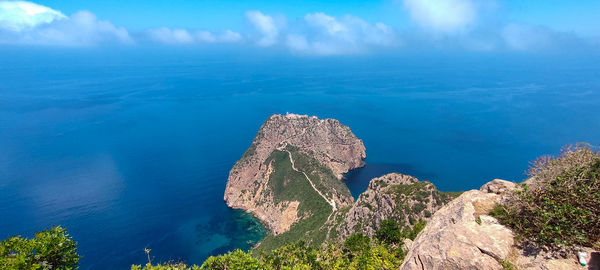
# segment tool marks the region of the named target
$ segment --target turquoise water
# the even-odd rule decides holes
[[[238,248],[247,249],[262,238],[265,232],[254,219],[239,211],[228,209],[223,201],[223,191],[229,170],[249,145],[261,124],[270,114],[291,112],[339,119],[364,141],[367,151],[367,167],[348,173],[346,182],[355,196],[365,189],[370,178],[394,171],[414,175],[448,191],[476,188],[494,178],[522,181],[529,161],[540,155],[557,153],[562,145],[581,141],[600,144],[600,69],[597,57],[560,56],[484,55],[455,56],[430,55],[317,58],[269,55],[252,52],[236,53],[118,49],[110,52],[95,50],[27,50],[7,48],[0,57],[0,153],[0,238],[17,234],[30,235],[37,230],[56,224],[64,225],[79,243],[83,269],[115,269],[145,263],[144,247],[151,248],[155,261],[178,260],[200,264],[207,256]]]

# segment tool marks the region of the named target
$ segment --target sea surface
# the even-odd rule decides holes
[[[209,255],[223,253],[235,248],[248,249],[267,233],[256,220],[240,211],[228,209],[222,198],[229,170],[250,144],[262,122],[271,114],[291,112],[338,119],[363,140],[367,150],[366,167],[347,173],[345,181],[355,197],[365,190],[370,179],[390,172],[407,173],[432,182],[441,190],[453,191],[477,188],[496,177],[521,182],[530,161],[541,155],[558,153],[564,144],[579,142],[600,144],[600,57],[577,55],[421,54],[327,57],[297,56],[275,52],[268,54],[254,51],[182,50],[117,48],[113,50],[99,49],[29,49],[3,48],[0,61],[0,239],[18,234],[31,237],[34,232],[58,224],[63,225],[78,242],[82,269],[126,269],[132,264],[145,264],[144,248],[150,248],[154,262],[172,260],[200,263]]]

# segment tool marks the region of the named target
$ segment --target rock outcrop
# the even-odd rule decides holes
[[[508,228],[498,223],[496,219],[488,215],[489,211],[498,203],[505,199],[509,193],[515,189],[516,185],[512,182],[496,179],[486,184],[479,190],[469,190],[436,212],[412,244],[400,270],[442,269],[446,270],[473,269],[524,269],[539,270],[582,269],[577,263],[575,256],[565,259],[559,259],[539,254],[534,255],[527,251],[518,248],[515,244],[513,232]],[[590,255],[592,250],[586,250]]]
[[[368,188],[347,211],[342,211],[337,215],[342,215],[343,219],[334,227],[338,239],[342,240],[356,233],[361,233],[372,238],[382,221],[388,219],[395,219],[402,226],[412,227],[414,223],[420,220],[427,221],[435,211],[454,198],[454,193],[442,192],[438,191],[434,185],[426,181],[419,181],[417,178],[407,175],[395,173],[391,173],[380,177],[372,179],[369,184]]]
[[[224,198],[229,207],[244,210],[253,214],[270,227],[275,235],[289,231],[292,225],[315,214],[316,209],[310,209],[306,201],[323,200],[330,206],[330,212],[351,204],[353,200],[347,187],[340,181],[344,172],[364,165],[362,160],[366,157],[364,144],[345,126],[335,119],[321,119],[304,115],[289,114],[285,115],[274,115],[268,118],[259,130],[250,147],[230,171]],[[288,191],[283,190],[287,187],[304,188],[304,190]]]
[[[426,227],[415,240],[409,252],[401,269],[503,269],[501,262],[510,256],[513,244],[513,235],[511,231],[498,223],[491,217],[485,214],[494,207],[499,196],[493,193],[486,193],[474,190],[466,192],[435,213],[428,223]]]

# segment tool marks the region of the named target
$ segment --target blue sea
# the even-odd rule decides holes
[[[364,191],[370,179],[389,172],[407,173],[432,182],[443,191],[474,189],[495,178],[522,181],[530,161],[541,155],[558,153],[563,145],[583,141],[598,145],[600,134],[600,57],[576,54],[550,55],[435,53],[326,57],[295,56],[280,52],[181,49],[173,50],[152,48],[76,49],[3,48],[0,60],[0,239],[18,234],[30,237],[36,231],[59,224],[65,227],[78,242],[82,269],[126,269],[132,264],[145,264],[144,248],[150,248],[155,262],[173,260],[199,264],[209,255],[223,253],[236,248],[248,249],[267,233],[256,220],[240,211],[228,209],[222,198],[229,170],[250,144],[262,122],[271,114],[291,112],[338,119],[363,140],[367,150],[366,167],[347,173],[345,181],[355,197]]]

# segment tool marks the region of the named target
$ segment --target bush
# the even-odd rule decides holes
[[[394,219],[383,220],[380,224],[380,228],[376,232],[375,237],[380,241],[387,244],[391,244],[396,245],[401,242],[403,237],[398,222]]]
[[[349,253],[353,253],[353,254],[365,252],[369,250],[370,248],[370,238],[367,237],[360,233],[358,233],[349,237],[344,243],[344,250],[348,252]]]
[[[372,242],[368,237],[359,234],[352,236],[342,244],[331,244],[318,248],[313,248],[302,241],[286,244],[268,253],[262,252],[258,254],[250,252],[244,252],[239,250],[223,255],[209,257],[201,266],[189,266],[179,263],[172,263],[156,265],[147,264],[143,270],[226,270],[258,269],[271,270],[290,269],[299,270],[322,270],[347,269],[351,270],[366,269],[398,269],[402,262],[403,256],[401,249],[392,249],[385,245]],[[131,270],[142,270],[141,266],[133,265]]]
[[[77,269],[80,257],[77,253],[76,242],[67,234],[66,229],[58,226],[36,233],[34,239],[28,239],[16,236],[0,241],[0,269]]]
[[[543,157],[533,162],[529,174],[532,178],[504,204],[496,206],[491,213],[502,223],[513,229],[519,241],[532,242],[542,246],[553,247],[577,245],[590,246],[598,245],[600,237],[600,157],[598,152],[593,150],[589,145],[580,145],[565,147],[559,157]]]
[[[426,222],[422,220],[420,220],[416,223],[415,223],[412,229],[406,228],[404,232],[403,231],[403,236],[411,240],[415,240],[415,239],[421,231],[425,228],[426,224]]]
[[[260,262],[250,254],[244,252],[239,249],[224,256],[212,256],[207,259],[202,265],[199,269],[231,270],[256,270],[265,269],[264,264]]]
[[[137,265],[133,265],[130,270],[184,270],[198,270],[201,268],[197,266],[188,266],[183,263],[169,263],[154,265],[148,263],[142,268],[141,266]]]

